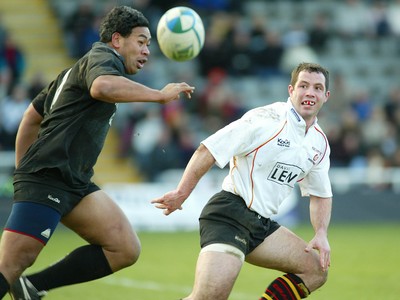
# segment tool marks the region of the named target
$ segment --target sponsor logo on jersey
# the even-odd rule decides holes
[[[280,138],[278,138],[277,143],[278,146],[287,147],[287,148],[290,147],[290,141],[286,139],[284,140]]]
[[[283,163],[277,162],[270,173],[268,177],[268,180],[272,181],[281,185],[285,185],[289,186],[293,188],[296,182],[300,176],[304,172],[300,167]]]
[[[323,154],[322,152],[314,147],[312,147],[313,151],[317,153],[314,155],[312,159],[310,158],[308,158],[308,162],[309,161],[315,165],[319,159]]]
[[[318,149],[313,146],[312,148],[313,152],[314,150],[317,154],[322,155],[324,154]]]

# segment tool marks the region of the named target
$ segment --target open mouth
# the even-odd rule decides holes
[[[138,62],[137,66],[139,69],[143,68],[144,64],[148,61],[145,59],[140,59],[136,61]]]
[[[304,102],[303,100],[301,104],[303,105],[314,106],[316,103],[313,101],[309,100],[305,100]]]

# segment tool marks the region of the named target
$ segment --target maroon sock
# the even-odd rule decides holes
[[[311,293],[305,285],[301,278],[293,274],[286,274],[279,277],[272,282],[268,287],[263,295],[259,300],[299,300],[306,297]]]

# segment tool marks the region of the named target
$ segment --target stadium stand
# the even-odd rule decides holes
[[[109,173],[113,165],[126,165],[127,160],[132,162],[131,167],[136,175],[140,173],[141,177],[128,177],[124,180],[157,180],[157,173],[170,168],[181,168],[185,163],[185,159],[179,160],[164,149],[172,149],[171,145],[178,145],[182,158],[197,145],[201,139],[250,108],[287,98],[288,75],[285,66],[310,58],[329,68],[332,74],[332,97],[323,110],[320,120],[332,143],[332,165],[342,167],[358,167],[365,168],[379,161],[385,167],[400,167],[398,142],[400,129],[400,115],[400,100],[397,92],[400,75],[400,37],[395,12],[399,12],[400,1],[323,0],[241,1],[221,1],[222,7],[212,7],[208,1],[158,1],[144,0],[96,1],[64,0],[32,1],[24,0],[24,6],[8,1],[1,1],[0,12],[10,25],[14,24],[12,31],[21,40],[31,44],[21,44],[28,56],[27,73],[31,74],[39,67],[51,75],[78,57],[68,57],[68,37],[66,27],[68,18],[83,5],[90,6],[94,22],[86,26],[96,26],[95,21],[111,6],[117,4],[130,5],[143,11],[152,23],[152,33],[156,40],[155,28],[158,19],[166,8],[180,4],[194,7],[202,17],[207,29],[206,44],[198,59],[185,63],[176,63],[169,61],[160,54],[156,42],[152,44],[152,58],[137,80],[158,88],[168,81],[185,80],[197,86],[193,101],[180,103],[158,111],[158,118],[170,130],[161,140],[151,141],[154,145],[151,154],[153,158],[162,159],[167,163],[162,169],[159,165],[146,165],[146,169],[140,169],[140,159],[134,145],[141,142],[136,125],[145,121],[144,107],[135,106],[123,111],[115,119],[115,129],[102,156],[118,157],[119,161],[108,161],[101,173]],[[356,146],[353,137],[378,123],[383,124],[386,129],[377,140],[372,142],[362,135]],[[264,60],[266,54],[275,56],[275,66]],[[373,111],[384,111],[383,120],[375,119]],[[360,111],[366,108],[367,114],[363,120],[360,116]],[[270,50],[272,36],[278,46]],[[239,40],[247,40],[246,48],[239,44]],[[56,62],[55,57],[61,54],[63,59]],[[53,51],[42,56],[43,51]],[[45,57],[44,61],[39,61],[39,56]],[[56,44],[50,44],[51,40],[56,40]]]

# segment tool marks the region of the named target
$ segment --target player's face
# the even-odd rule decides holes
[[[127,74],[136,74],[144,65],[148,60],[150,53],[149,47],[151,38],[150,30],[146,27],[135,27],[132,32],[128,37],[117,36],[117,43],[113,43],[119,47],[115,47],[118,53],[122,55],[125,61],[124,63]]]
[[[314,72],[301,71],[299,74],[298,79],[295,86],[289,85],[289,88],[288,88],[291,101],[293,105],[296,110],[303,118],[307,124],[311,124],[315,119],[319,111],[323,105],[328,99],[330,92],[326,91],[325,82],[325,78],[323,74]]]

